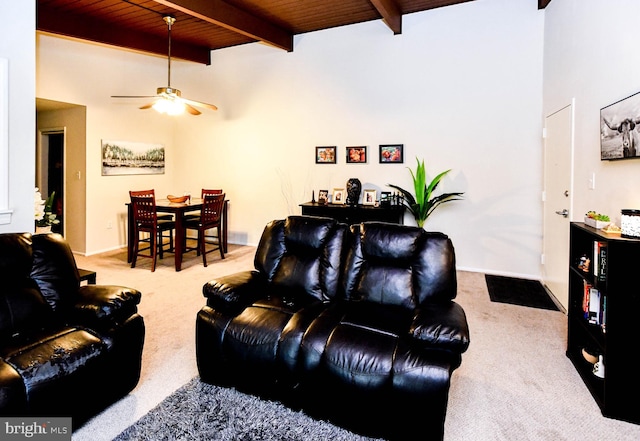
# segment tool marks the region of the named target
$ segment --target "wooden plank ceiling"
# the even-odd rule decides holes
[[[287,51],[294,51],[293,36],[300,34],[374,20],[383,20],[390,29],[390,35],[402,33],[402,15],[463,3],[472,0],[225,0],[37,0],[37,31],[95,42],[143,52],[166,56],[168,52],[168,30],[162,16],[171,15],[177,19],[171,30],[171,57],[210,65],[210,51],[259,41]],[[551,0],[538,0],[539,9],[546,7]]]

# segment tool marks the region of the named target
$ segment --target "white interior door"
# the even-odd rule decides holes
[[[545,120],[546,133],[544,147],[543,249],[543,269],[542,273],[543,283],[566,311],[568,307],[568,298],[569,224],[571,220],[572,205],[573,145],[573,113],[574,105],[573,103],[547,116]]]

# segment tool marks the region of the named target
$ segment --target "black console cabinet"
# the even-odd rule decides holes
[[[638,318],[640,311],[640,278],[637,273],[640,254],[640,240],[623,238],[618,235],[609,234],[575,221],[570,226],[568,337],[567,354],[600,408],[604,416],[640,424],[640,409],[637,404],[640,393],[640,377],[638,373],[637,356],[639,331]],[[582,354],[583,348],[596,355],[602,355],[605,368],[603,379],[593,374],[593,366]],[[589,298],[585,299],[586,290],[590,291]],[[593,294],[596,302],[591,302]]]
[[[347,224],[354,224],[366,221],[376,221],[403,224],[405,207],[401,205],[392,205],[385,207],[378,207],[366,205],[358,205],[354,206],[334,204],[321,204],[310,202],[301,204],[303,215],[330,217]]]

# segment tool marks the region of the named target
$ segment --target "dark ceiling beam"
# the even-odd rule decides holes
[[[293,34],[282,29],[272,23],[258,18],[240,9],[230,5],[221,0],[210,0],[206,1],[198,0],[154,0],[155,2],[216,25],[223,27],[251,38],[285,50],[289,52],[293,51]]]
[[[545,6],[548,6],[551,1],[552,0],[538,0],[538,9],[543,9],[547,7]]]
[[[111,23],[107,23],[84,16],[74,15],[68,12],[61,13],[55,10],[39,5],[37,12],[37,30],[44,32],[130,49],[156,54],[162,56],[168,56],[168,39],[156,37]],[[208,65],[211,63],[211,52],[209,48],[172,41],[171,56],[177,58]]]
[[[402,14],[399,7],[394,0],[370,0],[373,5],[381,16],[388,27],[392,30],[395,35],[401,34],[402,28]]]

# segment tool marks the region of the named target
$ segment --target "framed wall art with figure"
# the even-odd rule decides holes
[[[346,163],[367,163],[367,150],[366,146],[358,146],[356,147],[346,147]]]
[[[336,146],[317,146],[315,149],[315,160],[316,164],[336,164]]]
[[[601,150],[601,160],[610,160],[640,158],[640,92],[602,108],[600,112]]]
[[[403,163],[403,144],[395,144],[391,145],[379,145],[379,163]]]

